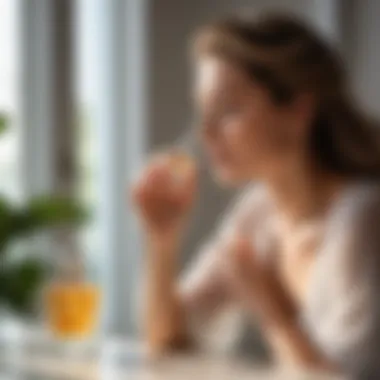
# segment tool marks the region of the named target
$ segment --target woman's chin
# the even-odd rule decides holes
[[[241,174],[231,170],[223,169],[216,169],[218,170],[214,170],[213,175],[215,182],[219,185],[225,187],[234,187],[239,186],[247,182],[249,179],[246,178],[246,176],[242,176]]]

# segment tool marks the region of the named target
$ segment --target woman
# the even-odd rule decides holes
[[[199,113],[201,138],[214,176],[223,185],[241,186],[251,182],[228,215],[219,231],[201,252],[199,261],[184,280],[178,281],[178,254],[187,215],[194,199],[196,176],[194,170],[179,184],[172,179],[169,156],[154,160],[135,187],[135,200],[141,214],[149,247],[148,258],[148,283],[147,336],[152,348],[159,350],[178,347],[191,341],[202,326],[212,322],[225,307],[234,304],[245,310],[260,327],[274,357],[287,364],[348,372],[361,378],[380,378],[380,312],[378,292],[380,288],[380,195],[378,185],[380,170],[380,154],[377,134],[370,123],[356,108],[350,95],[347,80],[339,58],[317,35],[299,22],[281,14],[253,19],[229,19],[203,28],[196,36],[194,46],[196,75],[195,98]]]

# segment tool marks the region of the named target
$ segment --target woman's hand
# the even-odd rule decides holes
[[[177,235],[182,229],[185,220],[190,210],[193,203],[196,187],[196,172],[195,167],[188,165],[185,172],[179,177],[175,171],[175,158],[168,154],[154,158],[151,163],[143,172],[140,178],[135,185],[133,191],[133,196],[134,202],[138,209],[147,233],[161,239]]]
[[[245,238],[235,237],[226,245],[225,260],[225,266],[226,274],[236,298],[242,303],[244,307],[257,316],[262,324],[262,328],[277,326],[280,324],[295,320],[297,312],[294,303],[278,279],[276,274],[273,269],[269,267],[259,260],[251,242]]]

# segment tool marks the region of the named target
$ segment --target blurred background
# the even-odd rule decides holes
[[[123,0],[0,0],[0,113],[6,122],[6,129],[0,136],[0,193],[11,204],[21,204],[34,197],[49,194],[62,194],[74,198],[91,211],[91,218],[83,227],[76,229],[79,242],[74,254],[84,257],[87,278],[101,288],[103,294],[102,333],[136,335],[139,327],[138,312],[142,293],[143,269],[143,243],[128,196],[128,188],[151,151],[174,142],[185,130],[193,112],[190,97],[191,75],[187,57],[188,38],[197,26],[223,15],[243,10],[283,10],[297,14],[316,27],[339,48],[346,62],[360,103],[372,113],[376,113],[380,102],[380,77],[377,72],[380,62],[380,49],[378,45],[380,2],[375,0]],[[217,189],[203,172],[200,196],[194,215],[194,220],[184,250],[184,262],[191,258],[195,246],[212,230],[214,223],[232,196]],[[45,246],[45,255],[52,256],[66,254],[52,244]]]

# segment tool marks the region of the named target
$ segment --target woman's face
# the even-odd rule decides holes
[[[230,185],[236,185],[253,179],[266,177],[281,169],[281,164],[289,153],[290,148],[295,146],[296,140],[300,138],[296,128],[297,120],[294,110],[291,106],[279,106],[274,104],[268,93],[262,86],[256,85],[241,70],[226,62],[216,58],[207,57],[199,60],[197,65],[196,76],[195,97],[200,118],[200,124],[202,141],[214,175],[219,182]]]

